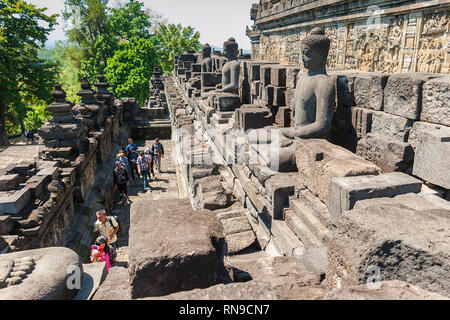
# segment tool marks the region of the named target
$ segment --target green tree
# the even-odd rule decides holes
[[[107,66],[105,69],[105,75],[111,86],[112,91],[119,97],[135,97],[142,106],[149,97],[149,81],[154,69],[157,64],[157,53],[153,42],[149,39],[134,37],[121,44],[112,58],[108,59]]]
[[[57,15],[48,16],[43,13],[46,9],[39,9],[32,5],[20,0],[1,0],[0,5],[0,145],[8,145],[8,139],[6,129],[6,115],[13,117],[12,122],[21,122],[26,116],[26,103],[34,99],[46,100],[51,98],[49,89],[54,82],[56,66],[38,57],[38,49],[43,46],[56,21]]]
[[[69,43],[79,49],[78,50],[77,54],[70,58],[74,59],[78,58],[78,53],[81,52],[83,59],[88,59],[95,56],[95,45],[102,35],[107,34],[109,31],[107,21],[107,6],[108,0],[65,0],[65,10],[63,13],[63,17],[71,24],[71,28],[67,29],[66,33]],[[77,62],[81,67],[81,59]]]
[[[77,75],[77,80],[80,81],[83,77],[87,76],[90,83],[94,83],[97,79],[96,77],[100,71],[102,72],[106,69],[108,59],[112,58],[119,47],[118,42],[114,39],[110,37],[105,35],[100,38],[95,45],[95,55],[89,59],[85,60],[82,60],[82,64],[80,69]]]
[[[193,50],[198,51],[201,47],[199,40],[200,36],[199,32],[197,32],[190,26],[183,28],[181,24],[177,25],[173,24],[161,25],[156,31],[153,39],[156,47],[157,48],[159,63],[164,73],[171,73],[173,69],[174,57],[181,54],[186,50]]]
[[[110,9],[111,14],[108,16],[107,20],[110,30],[111,35],[119,39],[127,40],[133,37],[150,38],[150,34],[149,30],[151,25],[148,15],[143,8],[144,4],[136,0],[130,0],[126,5],[120,8],[114,8]]]

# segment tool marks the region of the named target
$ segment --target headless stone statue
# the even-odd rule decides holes
[[[282,171],[290,171],[295,169],[295,138],[327,138],[330,131],[333,113],[335,106],[335,85],[333,79],[326,74],[326,63],[330,46],[330,41],[325,35],[323,28],[314,28],[311,32],[302,42],[302,59],[307,72],[300,74],[297,83],[291,107],[293,110],[295,118],[295,128],[289,128],[277,129],[273,127],[268,127],[261,129],[248,140],[251,145],[272,144],[277,137],[276,142],[277,148],[276,152],[277,170]],[[269,166],[273,167],[274,156],[270,154],[261,155]],[[273,148],[269,148],[270,152],[274,153]],[[268,161],[269,157],[272,161]]]
[[[202,72],[212,72],[212,66],[211,51],[212,51],[210,46],[208,45],[210,44],[205,44],[202,51],[203,57],[201,64],[202,66]]]

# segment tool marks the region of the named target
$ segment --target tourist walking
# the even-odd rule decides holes
[[[96,212],[97,220],[94,226],[94,231],[97,237],[105,237],[107,240],[107,244],[112,246],[117,251],[117,233],[119,229],[119,225],[117,221],[114,217],[108,217],[105,210],[100,210]]]
[[[137,160],[139,156],[135,149],[132,147],[130,147],[128,155],[129,164],[130,168],[131,176],[134,182],[135,179],[134,174],[135,172],[137,176],[139,179],[140,177],[137,166]]]
[[[125,150],[126,150],[127,154],[131,153],[130,152],[130,149],[133,148],[136,152],[138,148],[137,147],[132,138],[129,138],[128,140],[128,144]]]
[[[123,149],[122,152],[117,155],[116,161],[120,161],[121,162],[123,167],[127,170],[128,174],[131,175],[129,161],[125,151]]]
[[[160,141],[159,138],[156,138],[154,143],[152,146],[152,153],[159,173],[161,173],[161,159],[164,158],[164,150],[163,146]]]
[[[145,153],[150,159],[150,166],[149,175],[148,175],[150,180],[151,178],[150,173],[153,177],[153,179],[155,179],[154,166],[154,158],[151,152],[151,151],[150,147],[147,147],[145,151]]]
[[[141,151],[140,155],[137,161],[138,165],[138,170],[139,174],[143,177],[144,189],[145,190],[151,190],[151,189],[148,178],[150,177],[149,171],[151,166],[151,158],[142,151]]]
[[[131,201],[128,194],[127,188],[129,184],[129,176],[127,170],[123,167],[121,162],[117,160],[116,165],[116,166],[113,171],[113,182],[115,186],[115,189],[118,190],[119,196],[119,200],[118,204],[121,205],[123,202],[123,198],[124,196],[127,200],[131,202]]]
[[[26,142],[27,146],[30,141],[32,145],[34,142],[34,133],[30,130],[26,130],[24,134],[24,135],[27,139]]]
[[[110,268],[115,265],[115,259],[116,253],[111,245],[107,245],[107,238],[101,236],[96,239],[96,244],[91,246],[91,254],[90,259],[91,263],[102,262],[106,262],[106,272],[108,273]]]

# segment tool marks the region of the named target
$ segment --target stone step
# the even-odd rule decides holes
[[[305,250],[305,246],[300,240],[292,231],[288,226],[285,221],[279,220],[272,220],[272,224],[271,229],[272,235],[277,247],[279,248],[283,255],[288,256],[301,256]]]
[[[230,112],[222,112],[218,113],[219,117],[225,119],[225,118],[230,119],[234,117],[235,113],[234,111]]]
[[[220,115],[216,113],[214,114],[213,115],[211,121],[215,123],[221,124],[225,124],[229,122],[230,119],[228,118],[224,118],[220,117]]]
[[[252,229],[246,217],[244,216],[238,216],[240,217],[231,218],[223,220],[221,220],[223,228],[223,232],[225,236],[248,231],[252,231]]]
[[[331,216],[329,212],[328,208],[320,199],[307,189],[301,191],[301,193],[300,197],[304,199],[307,204],[312,208],[317,217],[328,229],[332,229],[333,227]]]
[[[73,300],[91,300],[93,296],[99,287],[105,279],[107,274],[106,271],[106,265],[105,261],[100,263],[95,263],[83,264],[83,276],[81,286],[81,288],[76,295]]]
[[[292,210],[285,210],[285,221],[288,226],[292,231],[302,242],[306,248],[314,248],[323,247],[323,243],[316,237],[302,221]]]
[[[235,211],[221,212],[216,214],[217,216],[220,220],[224,220],[232,218],[242,217],[243,215],[245,218],[245,214],[243,214],[243,210],[237,210]]]
[[[300,218],[305,225],[316,237],[322,244],[327,244],[331,238],[331,230],[326,227],[316,216],[314,210],[301,198],[297,199],[292,199],[290,202],[292,211],[296,214],[298,218]]]

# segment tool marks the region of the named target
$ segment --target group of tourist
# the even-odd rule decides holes
[[[135,174],[138,179],[143,178],[144,190],[151,190],[149,182],[151,178],[155,179],[154,165],[156,165],[156,170],[161,174],[161,160],[164,156],[164,148],[158,137],[152,145],[152,146],[140,151],[131,138],[130,138],[126,147],[117,156],[115,163],[115,167],[113,170],[113,181],[115,188],[119,194],[119,200],[118,204],[121,205],[125,201],[131,201],[128,193],[128,189],[130,178],[135,182]],[[94,227],[94,231],[96,235],[96,243],[91,246],[91,254],[90,258],[91,262],[105,262],[107,271],[115,264],[115,259],[117,252],[117,233],[119,229],[119,223],[117,217],[107,215],[105,210],[100,210],[96,213],[97,219]]]
[[[128,189],[130,178],[135,181],[135,175],[139,180],[142,176],[143,182],[144,190],[151,190],[150,183],[151,178],[156,179],[154,168],[155,164],[158,172],[161,173],[161,160],[164,156],[164,148],[158,137],[152,145],[152,146],[140,151],[131,138],[128,141],[128,145],[117,156],[113,173],[113,180],[115,187],[119,194],[119,205],[130,200],[128,193]]]

